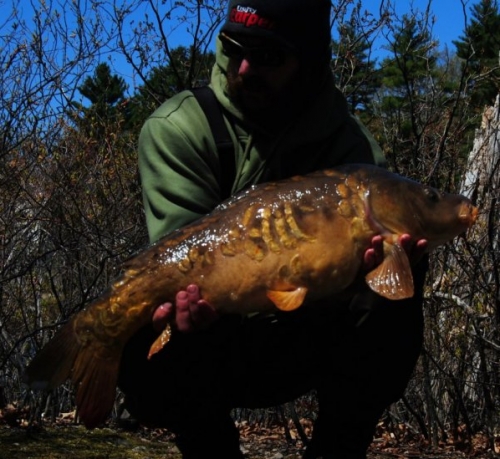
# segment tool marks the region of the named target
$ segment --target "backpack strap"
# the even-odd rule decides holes
[[[221,199],[224,200],[230,197],[232,188],[236,174],[235,157],[235,151],[233,143],[223,118],[222,109],[212,89],[206,86],[191,89],[191,90],[204,113],[206,117],[213,135],[219,156]]]

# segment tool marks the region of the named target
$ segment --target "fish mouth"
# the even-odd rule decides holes
[[[468,227],[471,227],[476,221],[478,217],[478,212],[479,212],[478,208],[474,206],[470,203],[463,203],[459,211],[459,219],[462,223]]]

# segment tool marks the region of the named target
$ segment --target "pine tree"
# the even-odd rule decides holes
[[[79,88],[80,93],[91,101],[93,105],[112,106],[122,99],[127,88],[127,86],[123,78],[122,78],[117,75],[112,75],[110,67],[106,63],[102,63],[97,66],[94,76],[85,78],[83,85],[82,84]]]
[[[462,58],[471,82],[469,86],[472,94],[471,99],[474,106],[481,110],[487,105],[492,105],[499,91],[500,77],[499,59],[500,53],[500,16],[497,0],[482,0],[477,4],[471,7],[472,19],[466,27],[463,36],[452,43],[456,46],[458,58]]]
[[[91,105],[87,107],[82,104],[77,102],[73,102],[73,106],[79,111],[73,116],[79,129],[84,130],[88,135],[99,137],[104,131],[106,126],[114,123],[119,124],[123,127],[129,117],[125,95],[127,88],[125,80],[117,75],[112,75],[109,65],[105,63],[101,63],[96,68],[94,75],[86,78],[83,83],[78,89],[82,96],[90,101]]]
[[[333,71],[337,86],[342,90],[348,101],[351,112],[361,114],[366,112],[376,91],[380,84],[379,74],[375,68],[376,60],[370,60],[370,55],[371,45],[361,27],[354,14],[350,21],[339,26],[338,29],[339,39],[332,41],[333,56],[332,63]]]
[[[382,88],[379,95],[380,100],[378,109],[385,125],[387,153],[392,164],[410,171],[416,168],[420,160],[419,151],[421,147],[423,130],[429,123],[431,118],[436,116],[432,109],[433,102],[429,100],[433,93],[431,89],[437,72],[436,42],[433,41],[428,28],[428,18],[419,19],[414,15],[404,15],[401,21],[395,28],[388,49],[392,55],[382,62],[381,72],[382,76]]]

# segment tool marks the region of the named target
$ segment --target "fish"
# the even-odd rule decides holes
[[[219,314],[291,311],[320,299],[345,295],[360,279],[367,288],[390,300],[400,300],[415,295],[410,260],[398,241],[402,234],[410,234],[415,240],[427,239],[429,251],[467,231],[475,222],[479,210],[466,197],[442,192],[379,167],[365,164],[349,164],[283,180],[255,185],[222,203],[206,216],[162,238],[125,262],[118,276],[103,293],[82,310],[71,317],[33,359],[26,369],[25,382],[33,389],[52,389],[70,379],[75,387],[78,415],[87,428],[93,428],[104,422],[111,412],[114,403],[121,355],[127,341],[141,328],[151,323],[154,310],[161,304],[174,299],[177,292],[194,283],[199,286],[202,296]],[[367,274],[363,270],[363,257],[375,234],[383,238],[384,260]],[[168,343],[171,331],[169,326],[151,346],[149,359]],[[325,303],[334,307],[335,301]]]

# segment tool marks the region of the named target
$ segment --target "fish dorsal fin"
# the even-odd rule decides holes
[[[412,297],[414,294],[414,289],[413,278],[409,260],[407,255],[403,248],[398,244],[394,244],[388,254],[380,265],[366,275],[365,279],[370,288],[378,294],[391,300],[399,300]]]
[[[301,306],[304,301],[306,295],[308,290],[304,287],[297,287],[292,290],[267,290],[267,296],[275,305],[279,309],[283,311],[291,311],[296,309]]]

